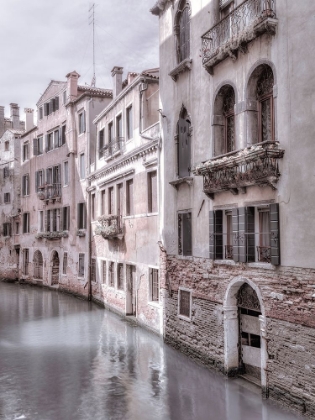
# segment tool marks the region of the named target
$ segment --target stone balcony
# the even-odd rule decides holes
[[[52,184],[46,184],[38,187],[38,190],[37,195],[40,200],[53,200],[60,201],[62,192],[61,194],[62,189],[61,187],[61,183],[54,183]]]
[[[213,199],[215,193],[229,191],[235,194],[246,192],[246,187],[253,186],[269,186],[276,190],[276,184],[280,176],[279,166],[278,161],[284,156],[284,150],[279,148],[279,142],[266,141],[238,151],[233,152],[213,158],[196,166],[193,172],[196,175],[203,176],[203,190],[209,197]]]
[[[105,239],[109,240],[114,239],[122,239],[124,235],[123,232],[122,215],[103,215],[98,218],[97,224],[95,230],[95,235],[101,235]]]
[[[41,239],[54,240],[58,240],[62,238],[66,238],[69,236],[67,231],[46,231],[44,232],[38,232],[36,235],[36,239]]]
[[[102,158],[102,156],[106,160],[114,157],[118,155],[124,151],[125,143],[125,139],[122,137],[117,137],[113,139],[112,140],[112,141],[107,144],[99,150],[99,157]]]
[[[275,11],[275,0],[246,0],[236,8],[202,36],[202,61],[204,66],[209,73],[213,75],[213,67],[220,62],[229,57],[235,60],[239,51],[242,52],[247,52],[247,44],[264,33],[275,34],[277,22]]]

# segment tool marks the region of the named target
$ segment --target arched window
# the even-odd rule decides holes
[[[233,87],[229,85],[224,85],[220,90],[215,100],[214,109],[214,113],[215,113],[213,121],[214,131],[214,156],[228,153],[235,150],[235,116],[234,112],[235,98],[235,93]]]
[[[33,260],[34,268],[34,278],[39,279],[43,279],[43,259],[42,254],[38,249],[34,254]]]
[[[182,0],[179,4],[178,9],[175,20],[175,29],[177,48],[177,59],[178,63],[179,63],[186,59],[190,57],[190,3],[186,0]]]
[[[275,123],[274,114],[274,100],[273,96],[274,76],[273,72],[270,66],[266,64],[262,64],[257,67],[250,76],[247,93],[247,102],[248,106],[247,111],[247,145],[268,141],[274,141],[275,137],[274,130]]]
[[[177,154],[178,166],[178,174],[179,178],[187,177],[190,176],[191,168],[191,142],[190,127],[191,123],[186,109],[183,107],[181,111],[177,126],[178,140]]]

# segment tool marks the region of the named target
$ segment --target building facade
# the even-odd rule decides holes
[[[315,237],[312,220],[314,189],[313,183],[314,131],[313,119],[314,75],[312,60],[304,54],[312,49],[314,26],[308,16],[315,6],[307,0],[302,7],[280,0],[217,1],[159,0],[150,11],[160,18],[160,100],[163,148],[161,153],[160,168],[164,182],[160,200],[163,245],[165,249],[166,275],[161,282],[166,291],[164,335],[167,342],[230,375],[240,375],[260,385],[264,394],[285,402],[310,415],[315,415],[314,394],[314,345],[315,265],[312,253]]]
[[[121,314],[133,317],[140,323],[162,334],[163,320],[163,303],[160,294],[159,276],[160,264],[158,201],[160,180],[159,167],[160,143],[159,116],[158,108],[159,102],[159,69],[146,70],[140,74],[129,73],[123,82],[123,69],[117,66],[113,68],[112,73],[114,87],[113,100],[98,116],[95,121],[97,129],[97,140],[95,152],[95,165],[89,177],[89,211],[92,228],[91,239],[91,279],[93,299],[100,301],[107,307]]]

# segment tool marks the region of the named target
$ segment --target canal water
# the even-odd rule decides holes
[[[163,343],[161,339],[153,334],[129,323],[114,314],[91,303],[54,291],[24,285],[0,283],[0,419],[17,420],[159,420],[290,420],[304,418],[279,407],[271,400],[263,400],[260,395],[238,379],[228,379],[216,372],[199,365]]]

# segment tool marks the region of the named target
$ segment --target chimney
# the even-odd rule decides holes
[[[112,70],[111,74],[113,78],[113,98],[115,98],[122,90],[122,81],[123,67],[121,67],[115,66]]]
[[[26,133],[34,127],[34,109],[29,108],[25,108],[24,110],[25,114],[25,120],[26,120],[25,125]]]
[[[72,71],[74,72],[71,72],[66,75],[67,79],[67,101],[70,101],[75,100],[78,94],[78,80],[80,76],[76,71]]]
[[[4,118],[4,108],[5,110],[4,106],[0,106],[0,136],[1,138],[4,133],[5,129]]]
[[[20,123],[19,112],[19,108],[18,104],[14,103],[12,103],[10,104],[11,114],[12,128],[18,130],[20,129]]]

